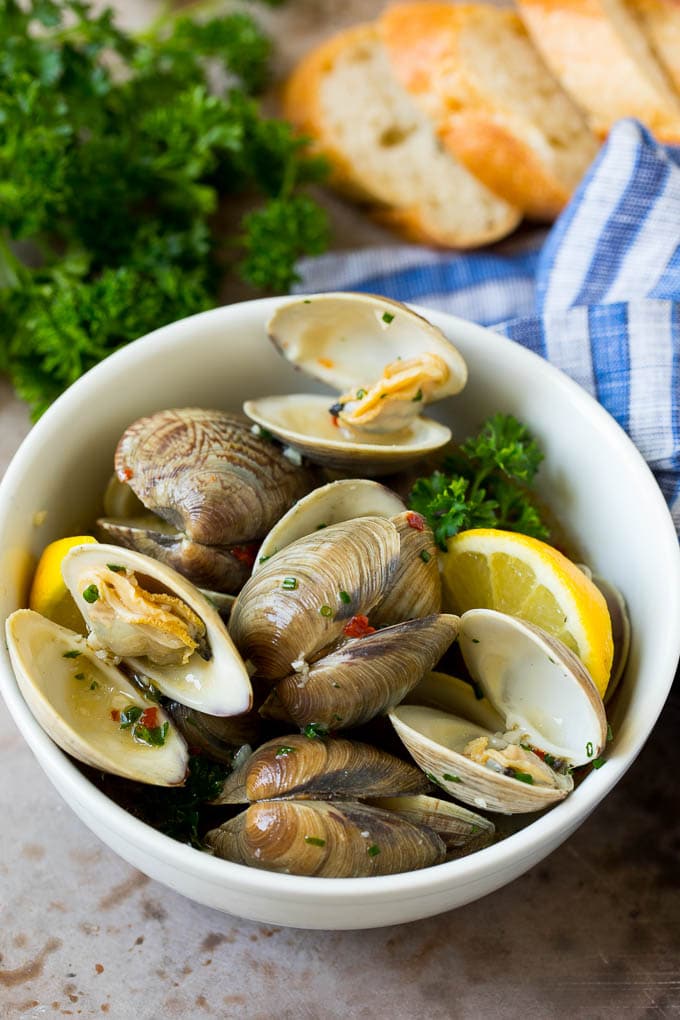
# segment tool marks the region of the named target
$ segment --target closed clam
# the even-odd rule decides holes
[[[391,521],[376,516],[336,524],[299,539],[263,565],[243,588],[232,611],[229,630],[242,655],[255,663],[259,674],[268,679],[278,679],[289,675],[292,669],[304,671],[310,660],[339,639],[352,617],[370,612],[384,594],[397,568],[400,546],[397,529]]]
[[[448,614],[434,615],[408,621],[348,641],[311,665],[304,675],[292,674],[278,682],[261,711],[263,715],[288,718],[302,727],[314,722],[332,730],[360,725],[398,704],[440,658],[457,636],[459,618]]]
[[[393,813],[353,801],[317,801],[271,800],[251,804],[246,811],[208,833],[204,840],[214,854],[235,862],[280,873],[333,878],[378,876],[419,869],[440,863],[445,859],[446,849],[442,840],[432,829],[415,825]]]
[[[229,765],[233,764],[235,757],[242,748],[248,749],[260,740],[262,727],[259,715],[254,711],[227,717],[211,715],[173,701],[167,707],[168,712],[193,753],[199,752],[216,761]]]
[[[441,586],[435,542],[433,533],[421,515],[411,511],[405,511],[392,518],[400,537],[400,553],[398,566],[388,591],[371,615],[372,624],[379,627],[441,612]]]
[[[162,708],[145,698],[119,668],[95,655],[82,635],[61,626],[30,610],[17,610],[6,621],[7,646],[21,692],[37,721],[58,746],[80,761],[95,768],[144,783],[163,786],[182,785],[187,771],[188,756],[186,743]]]
[[[99,525],[116,541],[162,560],[202,587],[236,591],[248,576],[259,540],[291,505],[313,487],[314,475],[285,456],[279,445],[253,432],[250,423],[239,415],[195,408],[163,410],[134,422],[120,438],[114,459],[117,478],[131,489],[145,507],[163,521],[141,517],[103,518]],[[120,494],[110,493],[109,505],[126,505]]]
[[[427,453],[444,445],[452,437],[449,429],[422,415],[424,405],[461,391],[468,375],[462,356],[437,328],[402,304],[374,295],[330,292],[308,299],[297,299],[279,307],[268,324],[269,336],[282,355],[305,373],[330,385],[340,395],[334,400],[302,393],[247,401],[243,408],[248,416],[315,462],[343,470],[360,469],[362,474],[377,475],[390,473],[423,458]]]
[[[495,827],[492,821],[457,804],[434,797],[420,794],[397,797],[370,797],[368,803],[372,805],[393,812],[415,824],[428,826],[443,839],[450,857],[471,853],[488,845],[494,840]]]
[[[166,566],[146,556],[120,547],[95,543],[75,546],[61,562],[64,580],[88,626],[90,646],[104,656],[125,660],[130,670],[147,678],[164,694],[184,704],[210,714],[228,716],[247,712],[251,705],[252,691],[247,670],[215,608],[190,582]]]
[[[595,759],[605,746],[607,727],[603,705],[596,686],[578,659],[562,643],[521,620],[490,610],[470,610],[461,617],[459,642],[469,671],[504,722],[504,733],[496,733],[479,724],[437,708],[421,705],[400,705],[389,714],[396,731],[425,774],[458,799],[481,808],[508,813],[539,810],[565,797],[574,785],[568,769]]]
[[[298,733],[275,738],[262,745],[237,769],[227,777],[222,790],[213,803],[218,804],[246,803],[267,799],[350,799],[423,793],[430,787],[421,770],[383,751],[364,743],[337,738],[313,739]]]

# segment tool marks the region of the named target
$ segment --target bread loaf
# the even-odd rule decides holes
[[[396,77],[434,121],[440,136],[450,151],[489,188],[533,217],[550,220],[558,216],[597,151],[597,143],[580,111],[562,89],[533,46],[517,13],[488,4],[405,3],[388,9],[378,22]]]
[[[488,243],[511,233],[521,218],[520,210],[490,191],[439,144],[433,125],[393,76],[375,25],[360,25],[337,35],[307,55],[293,73],[283,92],[284,115],[313,140],[316,149],[326,155],[333,169],[333,183],[347,193],[370,204],[375,214],[410,238],[446,246],[465,248]]]
[[[603,137],[616,119],[634,116],[647,125],[662,141],[680,141],[680,100],[654,53],[640,22],[623,0],[518,0],[520,12],[539,51],[565,88],[588,115],[594,130]]]
[[[638,18],[656,56],[659,60],[675,88],[680,94],[680,0],[630,0],[630,8]]]

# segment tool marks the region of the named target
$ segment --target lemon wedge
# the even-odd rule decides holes
[[[61,566],[63,559],[70,550],[78,545],[97,542],[93,536],[75,536],[57,540],[46,546],[39,560],[33,580],[29,598],[29,608],[54,622],[83,634],[87,632],[83,618],[62,577]]]
[[[447,552],[441,556],[443,596],[443,611],[461,614],[471,608],[488,608],[516,616],[539,627],[565,643],[582,661],[603,697],[611,671],[613,648],[611,620],[604,598],[593,582],[573,563],[553,547],[539,540],[517,533],[491,529],[474,529],[460,533],[449,540]]]

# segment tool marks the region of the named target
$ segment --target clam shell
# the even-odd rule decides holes
[[[505,727],[505,720],[493,707],[480,688],[458,677],[435,671],[428,671],[419,683],[404,699],[405,703],[433,707],[468,720],[494,733],[503,731]]]
[[[126,655],[125,660],[133,671],[148,677],[161,692],[171,698],[197,710],[220,716],[236,715],[248,711],[252,702],[252,691],[247,670],[215,608],[191,583],[170,568],[142,554],[116,546],[101,544],[88,544],[74,547],[62,561],[62,571],[64,580],[89,628],[114,655],[118,654],[116,648],[106,644],[111,638],[111,630],[103,632],[95,611],[96,603],[90,604],[83,595],[93,571],[107,578],[112,567],[123,567],[134,574],[144,590],[168,593],[183,602],[205,625],[204,648],[197,649],[185,665],[157,665],[145,655]]]
[[[383,595],[397,568],[399,553],[399,538],[395,524],[383,518],[369,517],[336,524],[299,539],[262,566],[243,588],[232,611],[230,622],[231,635],[244,657],[252,659],[261,675],[269,680],[287,676],[300,663],[300,669],[313,656],[340,638],[347,622],[355,615],[368,613]]]
[[[461,753],[471,740],[481,736],[490,736],[489,731],[465,720],[433,708],[413,705],[401,705],[390,712],[390,718],[398,735],[414,759],[431,781],[436,783],[457,799],[478,808],[510,814],[541,810],[563,799],[571,788],[570,781],[565,783],[563,788],[527,784],[509,776],[494,772]]]
[[[593,581],[602,593],[606,602],[612,624],[612,633],[614,645],[614,655],[609,682],[604,697],[605,706],[609,703],[618,686],[627,664],[631,639],[631,627],[625,599],[617,587],[610,582],[598,576],[593,576]]]
[[[193,541],[207,545],[228,546],[260,538],[296,500],[310,490],[314,480],[309,471],[291,463],[276,444],[253,433],[249,422],[238,415],[196,408],[164,410],[138,420],[129,426],[119,441],[115,456],[115,470],[119,479],[126,482],[146,507],[166,520]]]
[[[6,638],[10,657],[21,693],[39,724],[61,749],[83,763],[98,769],[144,783],[163,786],[182,785],[189,764],[186,743],[162,708],[145,699],[120,670],[97,657],[90,649],[82,636],[49,620],[30,610],[17,610],[6,620]],[[159,725],[169,724],[163,746],[149,746],[135,740],[131,729],[122,729],[110,713],[122,711],[132,705],[144,709],[155,708]]]
[[[256,744],[261,737],[262,724],[259,715],[254,711],[234,716],[220,717],[207,714],[188,707],[177,702],[169,703],[167,710],[193,753],[200,752],[219,762],[232,766],[235,755],[242,748]]]
[[[244,402],[243,409],[247,416],[282,442],[289,445],[312,462],[340,471],[377,477],[399,471],[421,460],[450,441],[452,435],[449,428],[421,415],[400,431],[382,435],[371,432],[369,441],[350,436],[345,430],[334,425],[329,409],[332,403],[332,397],[302,393],[261,398]]]
[[[272,798],[311,799],[347,799],[420,793],[429,788],[429,783],[420,770],[383,751],[366,744],[339,738],[314,739],[294,734],[276,738],[260,746],[241,767],[228,776],[221,792],[213,803],[220,804],[245,803]]]
[[[368,802],[373,806],[392,811],[416,824],[425,825],[437,832],[443,840],[449,852],[458,851],[457,856],[473,852],[490,844],[493,840],[496,831],[493,822],[457,804],[434,797],[422,795],[398,797],[371,797]]]
[[[258,551],[252,573],[257,572],[265,562],[279,551],[298,539],[330,525],[361,517],[376,516],[390,518],[402,512],[405,508],[403,501],[389,489],[377,482],[366,479],[340,479],[315,489],[296,503],[274,526],[267,535]]]
[[[371,294],[348,292],[330,292],[316,295],[312,298],[298,298],[279,306],[267,324],[269,337],[283,356],[310,376],[324,382],[340,393],[368,385],[380,378],[386,365],[399,359],[404,360],[423,353],[435,353],[444,360],[449,370],[448,378],[430,399],[435,400],[457,393],[464,387],[467,377],[467,368],[460,353],[438,328],[402,303]]]
[[[235,862],[281,873],[331,878],[364,877],[391,874],[423,868],[442,862],[445,857],[445,845],[438,835],[425,827],[417,826],[393,813],[350,801],[325,802],[321,801],[262,801],[252,805],[244,812],[206,835],[205,841],[216,855]]]
[[[405,511],[392,518],[400,537],[400,554],[398,567],[387,594],[371,614],[371,622],[378,627],[437,613],[441,611],[441,587],[436,546],[433,534],[421,516],[411,511]]]
[[[361,725],[400,702],[430,668],[438,661],[457,635],[459,619],[452,615],[442,614],[412,620],[383,629],[364,637],[347,641],[343,646],[314,663],[304,676],[293,674],[280,681],[270,696],[274,703],[273,715],[282,708],[286,716],[302,728],[310,723],[317,723],[334,730]],[[261,712],[266,716],[269,702],[265,702]]]

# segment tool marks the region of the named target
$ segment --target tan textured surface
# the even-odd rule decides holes
[[[361,933],[298,932],[243,922],[187,901],[132,869],[100,843],[56,795],[0,703],[0,1020],[109,1016],[113,1020],[179,1020],[216,1017],[231,1020],[347,1020],[392,1020],[525,1019],[607,1020],[680,1017],[680,808],[677,737],[680,727],[680,698],[675,694],[642,756],[612,795],[563,847],[521,879],[485,900],[429,921]],[[303,49],[298,33],[338,14],[332,27],[363,17],[381,5],[372,1],[289,0],[287,47]],[[27,415],[0,380],[0,476],[28,426]],[[355,237],[352,220],[344,220],[347,240]]]

